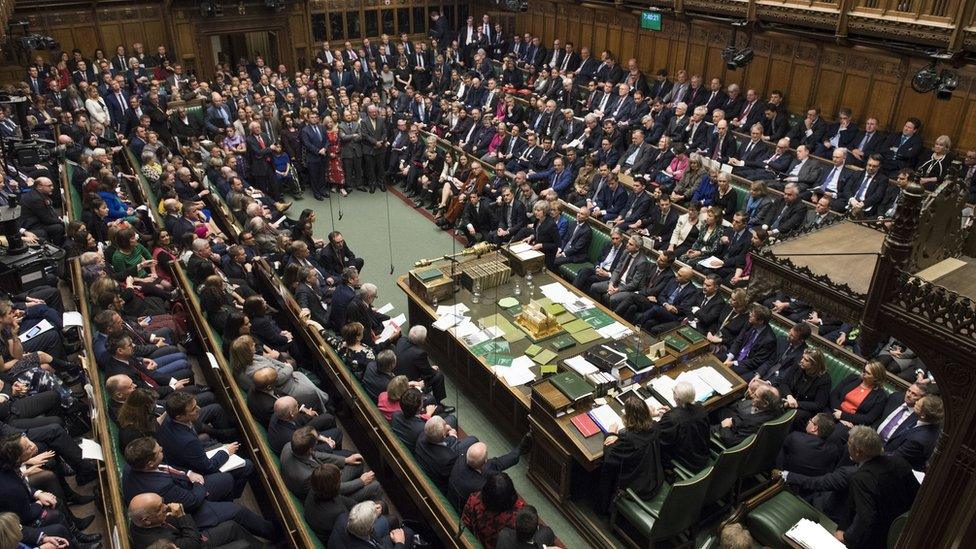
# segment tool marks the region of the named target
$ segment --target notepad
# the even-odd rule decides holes
[[[590,411],[588,414],[604,433],[611,433],[614,426],[621,428],[623,427],[623,420],[609,405],[605,404]]]
[[[591,327],[583,320],[581,319],[576,319],[563,325],[564,329],[571,334],[574,334],[587,329]]]
[[[557,365],[553,364],[547,364],[541,366],[540,370],[543,375],[547,374],[556,373],[558,370]]]
[[[596,331],[590,328],[571,334],[574,339],[581,344],[583,344],[591,342],[601,338],[600,334]]]
[[[245,466],[245,460],[236,454],[228,454],[228,459],[219,469],[220,472],[227,472],[241,468]],[[212,458],[217,453],[221,451],[227,452],[225,446],[221,446],[205,452],[208,458]]]
[[[564,362],[567,366],[578,373],[582,376],[585,376],[599,371],[596,366],[586,360],[583,356],[578,355],[568,358]]]
[[[526,355],[533,357],[542,351],[543,349],[537,345],[532,344],[528,346],[525,352]]]

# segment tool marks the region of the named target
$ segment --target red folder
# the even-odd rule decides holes
[[[589,416],[587,413],[581,413],[571,419],[572,424],[577,428],[584,437],[589,437],[601,432],[600,428],[597,425]]]

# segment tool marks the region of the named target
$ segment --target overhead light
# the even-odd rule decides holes
[[[948,70],[943,70],[940,75],[938,85],[936,91],[936,98],[942,100],[950,100],[954,91],[958,85],[958,77],[956,73]]]
[[[933,62],[917,71],[912,80],[911,86],[915,92],[922,93],[928,93],[933,91],[938,87],[940,79],[936,67],[936,63]]]

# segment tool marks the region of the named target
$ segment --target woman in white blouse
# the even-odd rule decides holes
[[[90,86],[87,91],[87,97],[84,102],[86,110],[89,113],[90,119],[103,125],[107,125],[110,123],[109,112],[103,99],[99,94],[96,86]]]
[[[680,257],[690,248],[697,238],[700,231],[704,225],[704,220],[700,215],[700,203],[696,202],[691,202],[687,208],[687,213],[679,216],[667,250],[674,252],[676,257]]]

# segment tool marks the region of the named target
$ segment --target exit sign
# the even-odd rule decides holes
[[[640,29],[660,31],[662,27],[662,18],[661,13],[657,12],[644,11],[641,15]]]

